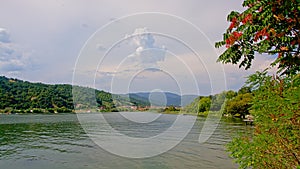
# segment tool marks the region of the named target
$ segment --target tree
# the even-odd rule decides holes
[[[246,10],[240,13],[240,12],[233,11],[228,15],[227,20],[230,21],[230,25],[223,35],[223,40],[214,44],[218,48],[224,46],[228,49],[219,57],[218,61],[225,63],[239,64],[239,67],[245,67],[245,69],[250,68],[252,60],[253,60],[256,53],[274,55],[278,58],[271,64],[274,65],[278,63],[279,71],[284,74],[294,74],[300,70],[300,37],[299,33],[300,25],[300,0],[244,0],[243,6],[247,8]]]
[[[180,110],[175,107],[176,106],[171,105],[167,107],[164,109],[164,112],[176,111]]]
[[[204,98],[204,96],[198,96],[200,97],[195,98],[192,103],[189,104],[184,107],[183,110],[192,114],[198,114],[199,112],[199,103],[202,98]]]
[[[222,107],[223,103],[224,104],[226,100],[226,93],[224,90],[224,92],[217,94],[212,97],[212,101],[210,110],[213,111],[220,111]]]
[[[249,114],[249,109],[251,106],[252,97],[253,97],[251,93],[241,93],[232,99],[227,101],[225,108],[225,112],[226,114],[230,114],[234,116],[239,116],[244,118],[245,116],[245,115]]]
[[[235,138],[228,145],[228,149],[239,164],[241,168],[300,168],[300,109],[299,105],[300,81],[300,38],[299,34],[300,24],[300,0],[244,0],[243,5],[247,9],[241,13],[234,11],[228,15],[227,20],[230,21],[230,25],[223,36],[223,40],[216,43],[216,47],[220,47],[225,46],[227,49],[219,56],[218,61],[225,63],[239,64],[239,67],[245,67],[245,69],[249,69],[256,53],[276,56],[276,60],[270,66],[278,65],[278,71],[276,75],[272,76],[268,75],[266,71],[256,73],[248,77],[248,84],[252,89],[254,95],[251,104],[250,111],[254,118],[254,123],[255,127],[253,135],[245,134]]]
[[[254,135],[245,134],[235,138],[227,145],[232,157],[240,164],[240,168],[246,168],[251,166],[254,168],[300,168],[300,107],[299,103],[300,93],[300,73],[294,77],[287,77],[283,78],[279,77],[275,78],[269,76],[265,78],[264,82],[255,92],[251,108],[251,112],[255,119],[254,123],[255,125]]]
[[[211,99],[208,97],[204,97],[200,99],[199,103],[198,107],[199,105],[198,112],[203,112],[211,110],[210,109],[211,103]]]
[[[238,94],[242,94],[251,93],[251,87],[247,86],[245,86],[241,87],[238,91]]]
[[[235,97],[237,94],[235,91],[231,90],[230,90],[226,92],[226,99],[230,99],[229,100]]]

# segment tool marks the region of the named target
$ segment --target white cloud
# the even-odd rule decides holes
[[[131,84],[131,80],[138,78],[140,78],[139,73],[144,72],[149,72],[144,75],[143,79],[150,78],[155,72],[159,72],[160,63],[162,63],[165,59],[166,51],[167,51],[165,47],[156,43],[154,35],[145,28],[136,28],[133,33],[125,35],[125,43],[115,48],[115,51],[122,51],[125,49],[124,53],[128,53],[118,59],[113,59],[116,55],[115,56],[112,50],[106,58],[112,60],[104,60],[100,68],[97,72],[97,84],[100,88],[108,90],[112,89],[116,92],[122,92],[126,93],[127,86]],[[102,51],[106,49],[103,44],[97,44],[96,47],[98,51]],[[125,89],[123,89],[124,85]]]
[[[166,49],[164,46],[156,46],[154,36],[149,32],[147,28],[139,28],[135,29],[134,33],[130,35],[126,35],[125,38],[129,38],[134,45],[136,46],[136,50],[133,54],[129,55],[129,57],[138,62],[140,66],[144,68],[153,67],[157,67],[157,63],[163,61],[164,61],[165,57]]]
[[[0,28],[0,70],[1,74],[5,74],[18,73],[21,71],[22,71],[28,66],[29,62],[28,56],[15,44],[10,41],[10,36],[9,32],[5,29],[4,28]]]
[[[201,1],[196,0],[184,1],[174,1],[170,0],[162,1],[140,1],[136,0],[122,1],[112,0],[90,1],[80,0],[76,1],[70,0],[41,1],[31,0],[23,1],[11,0],[0,5],[0,14],[1,26],[8,28],[13,34],[12,39],[6,29],[0,29],[0,73],[5,72],[21,72],[20,78],[26,78],[29,80],[41,80],[44,82],[71,83],[68,79],[72,79],[72,72],[67,75],[68,70],[72,69],[80,48],[92,33],[112,20],[124,16],[142,12],[160,12],[175,15],[187,19],[197,26],[213,41],[221,39],[223,33],[228,25],[226,19],[226,15],[232,10],[242,10],[241,6],[242,0],[228,2],[223,0]],[[129,31],[123,34],[121,38],[127,33],[131,35],[136,34],[140,34],[131,38],[131,45],[128,49],[133,48],[131,58],[133,60],[128,59],[121,68],[116,70],[118,60],[109,60],[101,68],[103,72],[100,79],[107,77],[108,81],[113,76],[123,76],[119,71],[126,72],[144,68],[157,68],[159,65],[168,63],[168,55],[164,52],[175,51],[170,44],[159,40],[164,39],[150,33],[146,28],[141,28],[146,26],[155,32],[158,31],[147,25],[140,24],[136,26],[129,25],[133,33]],[[192,71],[204,76],[205,74],[203,66],[200,65],[192,59],[188,64]],[[93,46],[98,55],[110,47],[101,41]],[[239,67],[235,67],[231,72],[237,83],[241,84],[239,78],[244,77],[244,70],[235,71]],[[38,62],[39,70],[26,71],[31,64],[33,59]],[[168,67],[174,72],[180,74],[184,74],[179,67],[175,64]],[[22,48],[29,48],[35,51],[30,57],[24,53]],[[162,27],[168,29],[171,33],[175,28],[170,26],[168,23],[164,24],[158,23]],[[120,50],[125,57],[131,54]],[[185,30],[180,30],[183,33],[194,34]],[[174,54],[181,54],[179,47]],[[205,83],[205,78],[201,76],[202,82]],[[161,45],[166,45],[169,49],[167,50]],[[127,23],[119,23],[121,26]],[[18,47],[26,43],[26,46]],[[233,80],[229,83],[235,83]],[[195,38],[191,35],[191,39]]]
[[[96,47],[97,50],[101,51],[105,51],[106,49],[103,44],[97,44]]]
[[[6,29],[0,28],[0,42],[5,43],[9,43],[10,41],[10,37],[9,33]]]
[[[245,84],[245,80],[246,81],[248,76],[256,72],[257,71],[262,71],[270,67],[270,65],[274,60],[275,58],[269,55],[264,54],[264,55],[257,54],[256,56],[255,54],[255,58],[253,61],[250,69],[246,70],[244,68],[239,68],[238,63],[237,65],[229,64],[224,64],[225,74],[226,76],[228,89],[238,89]],[[268,70],[269,74],[275,74],[277,70],[277,68],[276,67],[272,67]]]

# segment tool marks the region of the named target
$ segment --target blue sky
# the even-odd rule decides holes
[[[93,86],[108,91],[119,93],[140,91],[163,90],[179,93],[196,93],[205,95],[221,91],[225,88],[236,90],[242,86],[246,76],[255,71],[266,67],[272,58],[264,57],[257,57],[252,69],[247,71],[231,65],[224,65],[224,72],[214,68],[222,66],[210,65],[206,60],[215,59],[203,57],[203,62],[196,63],[193,59],[190,52],[174,39],[151,33],[161,31],[180,36],[180,32],[192,46],[198,43],[203,46],[213,43],[221,39],[223,33],[228,26],[226,19],[227,14],[233,10],[243,11],[241,0],[228,1],[220,0],[199,0],[179,1],[167,0],[163,1],[153,0],[149,1],[129,0],[125,1],[107,0],[45,0],[41,1],[35,0],[2,0],[0,8],[0,75],[36,82],[53,83],[71,83],[75,69],[78,84]],[[181,23],[176,26],[172,25],[171,21],[165,20],[155,22],[141,15],[138,23],[134,23],[127,16],[146,12],[151,12],[168,14],[172,16],[177,16],[193,24],[203,33],[203,42],[196,38],[193,40],[194,35],[193,30],[184,30],[188,24],[181,20],[184,25],[180,28]],[[116,32],[121,40],[117,47],[110,51],[104,59],[100,66],[89,67],[88,62],[82,61],[78,64],[80,60],[89,60],[94,63],[90,53],[80,55],[80,51],[85,52],[84,44],[92,44],[98,51],[97,63],[113,42],[107,43],[114,38]],[[211,45],[198,51],[205,56],[221,53],[223,49],[214,50]],[[213,85],[209,81],[209,77],[223,76],[225,72],[225,79],[211,78],[214,84],[227,84],[220,87],[216,85],[215,90],[211,89]],[[125,23],[118,32],[112,30],[114,26],[118,28],[120,24]],[[110,28],[106,37],[104,38],[105,25]],[[185,78],[188,73],[192,72],[193,77]],[[121,89],[124,84],[131,84],[125,89]],[[90,84],[90,78],[94,78],[95,84]],[[134,36],[138,33],[144,33],[143,36]],[[176,66],[183,63],[182,58],[186,66]],[[80,69],[83,62],[85,66]],[[129,72],[125,76],[124,72]],[[100,41],[105,39],[105,42]]]

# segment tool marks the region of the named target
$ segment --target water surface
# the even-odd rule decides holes
[[[212,137],[205,143],[199,145],[198,138],[205,118],[198,118],[191,131],[183,141],[171,150],[155,157],[140,159],[133,159],[121,157],[110,153],[102,149],[90,139],[81,126],[75,114],[55,114],[51,115],[0,115],[0,168],[11,169],[96,169],[109,168],[116,169],[120,168],[125,169],[166,169],[199,168],[207,169],[212,168],[233,169],[237,167],[228,156],[228,154],[225,150],[224,146],[237,131],[251,130],[251,127],[244,125],[240,120],[235,120],[222,119]],[[162,119],[157,122],[153,123],[134,125],[127,120],[120,120],[118,113],[110,113],[105,115],[112,125],[121,132],[127,134],[132,137],[146,137],[143,133],[151,131],[151,136],[160,133],[173,122],[177,115],[164,115]]]

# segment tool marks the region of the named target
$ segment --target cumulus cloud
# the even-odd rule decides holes
[[[145,70],[145,71],[152,72],[162,72],[162,70],[155,68],[148,68],[146,69]]]
[[[6,29],[0,28],[0,42],[3,43],[9,43],[10,41],[10,35],[8,31]]]
[[[243,68],[239,68],[238,65],[227,64],[223,65],[224,67],[225,72],[227,81],[227,85],[228,89],[238,89],[245,84],[245,80],[246,81],[248,76],[249,76],[257,71],[262,71],[269,67],[268,72],[271,75],[276,74],[277,70],[278,71],[276,66],[274,67],[270,67],[270,64],[277,58],[275,58],[272,56],[265,54],[259,55],[261,54],[257,54],[255,57],[255,58],[250,69],[246,70]]]
[[[156,46],[155,44],[155,40],[153,34],[150,33],[147,28],[138,28],[136,29],[135,29],[134,33],[130,35],[126,35],[125,39],[126,38],[127,38],[131,40],[132,44],[136,46],[136,50],[133,54],[129,55],[129,57],[138,62],[140,66],[145,67],[157,67],[157,63],[161,61],[164,61],[165,57],[166,49],[164,46]]]
[[[103,44],[97,44],[96,47],[97,50],[100,51],[105,51],[106,49]]]
[[[29,61],[28,62],[28,57],[24,53],[18,46],[10,41],[10,36],[9,32],[5,29],[4,28],[0,28],[0,72],[3,74],[17,73],[25,69],[25,68]]]

